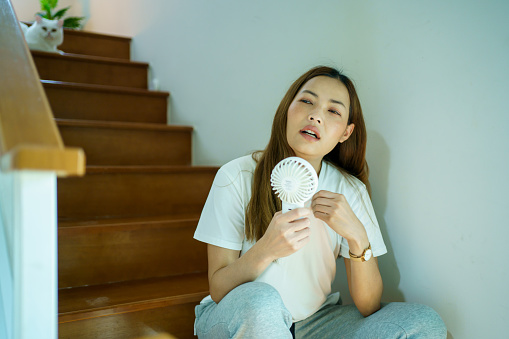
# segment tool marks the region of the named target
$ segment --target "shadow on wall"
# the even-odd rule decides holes
[[[375,131],[368,131],[369,141],[369,151],[367,157],[370,168],[370,181],[372,188],[372,200],[376,215],[386,247],[388,252],[379,258],[379,265],[384,285],[384,292],[382,298],[382,302],[405,301],[405,297],[399,288],[400,280],[400,275],[391,241],[388,234],[387,227],[391,225],[386,225],[385,215],[389,182],[389,176],[390,154],[388,146],[381,134]],[[340,291],[344,305],[353,302],[349,293],[343,257],[337,259],[337,267],[336,278],[332,287],[332,292]]]
[[[397,266],[396,255],[394,252],[388,229],[392,226],[386,223],[385,213],[387,205],[389,181],[390,159],[390,151],[388,146],[382,135],[375,130],[368,131],[369,147],[369,151],[367,157],[370,167],[370,181],[372,188],[372,200],[384,241],[387,248],[387,253],[379,258],[379,266],[384,284],[384,292],[382,298],[383,302],[405,301],[405,297],[399,288],[400,280],[400,274]]]
[[[379,258],[379,266],[384,285],[384,290],[382,298],[382,302],[394,302],[405,301],[405,297],[403,293],[399,288],[401,275],[397,266],[396,256],[405,254],[394,252],[388,230],[392,226],[386,223],[385,214],[388,198],[390,158],[390,152],[387,144],[381,134],[376,131],[370,130],[368,134],[369,151],[367,157],[370,168],[370,181],[372,188],[372,200],[383,238],[387,248],[387,253]],[[448,330],[447,339],[455,339]],[[347,284],[345,289],[339,291],[348,291]],[[347,299],[351,300],[349,294]]]

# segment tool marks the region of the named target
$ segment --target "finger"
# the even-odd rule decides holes
[[[311,207],[313,207],[317,205],[321,205],[325,206],[334,207],[338,205],[338,201],[339,200],[335,199],[320,197],[316,197],[316,198],[312,200]]]
[[[334,204],[334,200],[326,198],[318,198],[314,200],[313,199],[311,206],[313,208],[318,205],[332,207]]]
[[[314,217],[323,221],[328,222],[333,214],[333,210],[332,209],[320,206],[317,206],[314,211]]]
[[[302,207],[304,208],[297,208],[285,213],[281,215],[280,219],[284,222],[291,222],[295,220],[304,218],[312,216],[313,212],[310,208],[306,208]]]
[[[309,227],[308,227],[296,232],[295,232],[294,236],[293,241],[297,242],[296,243],[308,240],[311,232]]]
[[[324,198],[331,199],[337,198],[340,194],[324,190],[322,190],[318,192],[313,196],[316,197],[320,197]]]
[[[310,226],[311,222],[309,218],[304,218],[289,222],[290,228],[288,228],[295,232],[297,232]]]
[[[315,212],[315,218],[319,219],[323,221],[327,221],[329,219],[330,215],[326,213],[322,212],[318,211],[320,212]]]
[[[293,243],[299,242],[300,241],[310,236],[310,232],[311,232],[309,227],[304,227],[302,229],[292,233],[289,237],[288,240],[289,240]]]
[[[329,214],[321,213],[323,212],[318,212],[315,214],[315,218],[322,221],[326,224],[330,226],[332,226],[333,222],[331,217]]]
[[[317,204],[312,207],[313,213],[314,215],[317,211],[319,212],[328,213],[326,214],[331,214],[335,212],[335,208],[332,206],[325,205],[319,204]]]
[[[310,237],[308,236],[306,237],[305,237],[298,241],[299,247],[300,245],[299,249],[303,247],[305,245],[310,241]]]

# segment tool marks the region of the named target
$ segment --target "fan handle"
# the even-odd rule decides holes
[[[292,210],[296,208],[299,208],[304,207],[305,202],[294,204],[283,201],[282,202],[282,212],[283,214]]]

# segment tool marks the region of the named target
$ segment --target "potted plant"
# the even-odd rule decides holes
[[[62,19],[70,7],[71,6],[55,11],[58,4],[58,0],[40,0],[40,3],[42,12],[35,13],[43,18],[51,20],[55,20]],[[82,21],[86,17],[66,17],[63,22],[63,27],[71,29],[79,29],[82,25]]]

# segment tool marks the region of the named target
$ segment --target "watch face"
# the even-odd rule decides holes
[[[372,256],[372,251],[369,249],[365,251],[364,257],[365,261],[371,260],[370,259]]]

